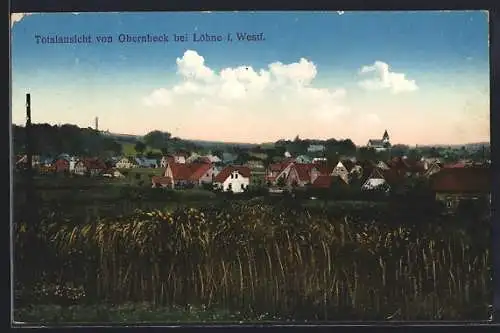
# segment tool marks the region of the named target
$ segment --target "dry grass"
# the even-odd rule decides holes
[[[491,254],[489,248],[487,227],[480,235],[481,240],[476,241],[456,228],[452,231],[434,226],[422,228],[392,227],[378,223],[354,224],[348,217],[335,221],[319,214],[312,215],[306,211],[290,211],[280,208],[258,204],[234,204],[223,209],[187,209],[175,212],[139,211],[126,218],[103,220],[77,226],[61,223],[45,224],[41,234],[53,258],[46,258],[53,279],[83,286],[88,297],[115,303],[148,301],[161,306],[194,305],[210,308],[214,307],[252,313],[271,314],[298,319],[318,320],[381,319],[410,320],[459,319],[487,319],[487,311],[491,296]],[[18,233],[20,243],[24,234]]]

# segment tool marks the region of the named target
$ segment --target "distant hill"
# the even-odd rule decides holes
[[[185,141],[189,141],[199,146],[206,148],[210,147],[231,146],[238,146],[242,148],[252,148],[258,146],[258,144],[244,143],[230,142],[214,141],[196,140],[184,139]]]
[[[453,149],[460,149],[464,147],[468,150],[479,150],[484,148],[489,149],[490,147],[490,143],[488,142],[479,142],[477,143],[468,143],[464,144],[448,145],[444,144],[426,145],[420,145],[417,147],[428,148],[432,147],[439,148],[447,148],[449,147]]]

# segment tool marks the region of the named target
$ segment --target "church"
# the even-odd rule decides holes
[[[376,150],[377,152],[381,151],[385,151],[391,147],[389,136],[387,130],[385,130],[381,140],[377,139],[370,139],[367,144],[367,148],[372,148]]]

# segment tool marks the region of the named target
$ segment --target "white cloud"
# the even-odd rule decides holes
[[[24,17],[31,15],[33,14],[31,13],[12,13],[11,16],[11,28],[17,23],[21,21]]]
[[[191,114],[195,112],[209,112],[213,117],[231,119],[236,116],[243,117],[260,112],[267,112],[266,117],[292,117],[303,122],[311,119],[318,121],[333,121],[337,116],[342,115],[349,111],[341,102],[346,93],[344,89],[335,90],[323,88],[315,88],[312,84],[317,74],[316,64],[302,57],[298,62],[286,64],[279,62],[270,63],[265,69],[255,69],[250,66],[240,66],[224,68],[218,71],[208,67],[203,56],[192,50],[187,50],[182,57],[177,58],[177,74],[182,78],[180,82],[167,88],[159,88],[143,99],[146,106],[153,107],[163,107],[162,110],[177,110],[182,107],[184,114]]]
[[[415,91],[419,88],[414,80],[407,79],[404,73],[391,72],[390,67],[387,63],[380,61],[375,61],[374,65],[363,66],[360,71],[360,75],[373,74],[372,78],[363,80],[359,82],[360,86],[368,90],[382,90],[387,89],[395,94],[403,92]]]
[[[186,79],[205,80],[210,80],[214,75],[213,71],[204,64],[204,57],[200,56],[196,51],[187,50],[182,58],[177,58],[178,73],[185,77]]]

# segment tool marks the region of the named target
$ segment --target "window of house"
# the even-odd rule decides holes
[[[238,178],[238,174],[236,172],[235,177],[236,180]]]
[[[451,200],[447,200],[446,203],[446,207],[448,208],[452,208],[452,201]]]
[[[241,189],[245,189],[245,188],[244,184],[241,184]]]
[[[235,178],[234,177],[233,173],[232,175],[231,173],[231,179]]]

